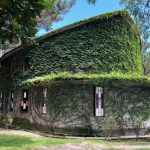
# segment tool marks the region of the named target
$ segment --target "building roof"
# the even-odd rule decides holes
[[[114,72],[108,73],[87,74],[83,73],[73,73],[65,72],[61,72],[56,74],[54,73],[42,76],[39,76],[32,79],[28,79],[28,80],[22,82],[21,86],[34,86],[54,84],[60,83],[62,81],[69,81],[69,83],[82,83],[97,85],[106,85],[130,87],[150,87],[150,78],[145,76],[134,73],[126,73],[126,74]]]

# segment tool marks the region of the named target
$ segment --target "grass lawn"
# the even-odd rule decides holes
[[[43,146],[48,147],[60,144],[78,142],[82,142],[87,143],[90,145],[100,145],[110,150],[110,148],[114,150],[118,150],[120,149],[119,145],[124,145],[123,147],[128,145],[132,146],[139,145],[145,145],[149,146],[150,145],[150,141],[148,139],[144,140],[140,140],[136,142],[135,140],[120,140],[122,141],[113,140],[110,142],[103,140],[95,140],[77,139],[71,139],[55,138],[45,137],[27,132],[21,131],[15,131],[11,130],[13,131],[0,131],[0,150],[26,150],[31,148]],[[145,147],[143,148],[136,148],[136,150],[150,150],[150,147]],[[112,146],[116,146],[117,147],[112,147]]]
[[[59,144],[63,144],[69,142],[76,142],[80,140],[68,139],[55,138],[45,137],[40,137],[42,136],[36,137],[29,136],[15,135],[0,135],[0,150],[24,150],[28,148],[43,146],[51,146]]]

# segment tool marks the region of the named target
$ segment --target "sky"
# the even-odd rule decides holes
[[[94,16],[100,14],[104,13],[121,9],[124,7],[119,5],[119,0],[97,0],[95,5],[89,4],[88,5],[87,0],[76,0],[76,4],[64,15],[63,20],[60,21],[56,23],[53,23],[52,27],[53,29],[57,29],[64,26],[78,21],[81,20]],[[46,33],[46,31],[42,30],[41,30],[37,33],[37,37],[38,36],[42,35]]]

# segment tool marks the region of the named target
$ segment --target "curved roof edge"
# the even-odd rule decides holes
[[[129,73],[125,74],[117,72],[105,73],[90,74],[80,73],[73,73],[65,72],[62,72],[58,73],[53,73],[43,76],[38,76],[34,78],[23,81],[20,86],[36,86],[43,85],[56,84],[58,81],[58,83],[62,81],[67,81],[71,82],[78,83],[78,81],[82,81],[79,83],[86,83],[98,85],[101,84],[105,85],[120,86],[120,85],[130,87],[145,87],[150,88],[150,78],[136,73]]]

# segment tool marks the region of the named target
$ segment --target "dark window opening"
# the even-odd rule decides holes
[[[21,107],[21,112],[26,112],[24,113],[28,112],[28,108],[29,94],[29,90],[22,90],[22,94]]]
[[[14,105],[14,94],[12,90],[10,93],[10,111],[13,111]]]
[[[3,96],[4,95],[0,94],[0,111],[4,110],[3,109]]]
[[[12,76],[15,70],[15,61],[13,59],[11,62],[11,74]]]
[[[28,71],[26,70],[30,69],[30,67],[29,58],[25,58],[24,61],[24,71]]]

